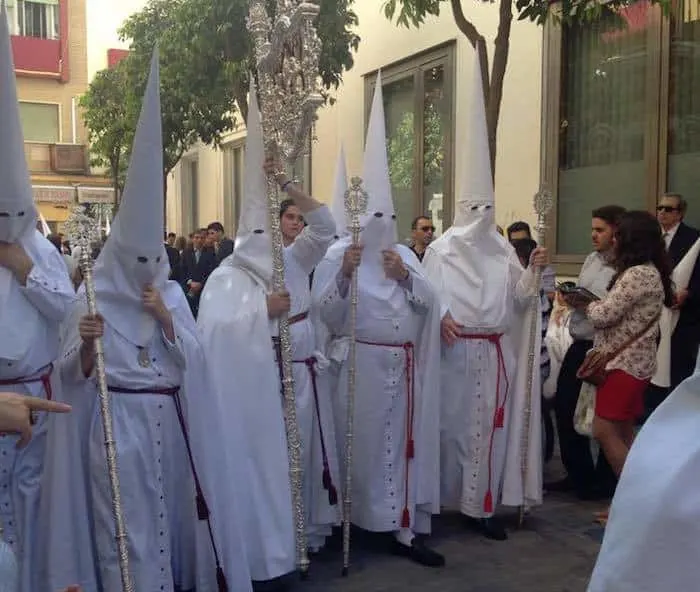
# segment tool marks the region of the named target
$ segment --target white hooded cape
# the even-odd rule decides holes
[[[103,590],[95,554],[97,530],[91,514],[91,482],[95,476],[96,440],[90,436],[101,417],[95,379],[77,380],[73,372],[80,341],[77,330],[78,320],[86,312],[85,304],[82,300],[67,323],[63,340],[65,367],[67,374],[63,400],[73,406],[72,414],[53,417],[48,448],[54,452],[45,472],[40,520],[46,537],[40,543],[36,590],[62,590],[69,585],[79,584],[83,592],[99,592]],[[210,513],[210,518],[219,557],[231,592],[247,592],[251,590],[241,518],[244,510],[241,487],[246,480],[237,464],[245,454],[245,443],[235,425],[235,418],[224,420],[223,402],[209,383],[205,357],[189,307],[181,288],[174,282],[169,282],[161,296],[172,315],[179,350],[185,355],[179,364],[182,369],[180,396],[196,469]],[[196,520],[195,493],[190,477],[183,481],[183,499],[191,499],[191,518],[196,560],[195,580],[198,592],[217,592],[215,565],[206,521]],[[154,507],[150,500],[136,500],[122,487],[122,505],[127,516],[141,516],[135,521],[126,520],[126,530],[158,519],[147,510]],[[119,464],[119,448],[128,434],[119,419],[123,398],[135,396],[117,393],[111,395]],[[142,479],[154,479],[153,490],[158,491],[153,471],[143,466]],[[139,467],[121,464],[120,473],[139,471]],[[190,474],[187,456],[181,458],[185,473]],[[107,354],[107,375],[110,382],[109,348]],[[83,288],[78,295],[84,298]]]
[[[697,493],[700,462],[700,367],[696,366],[695,373],[681,384],[649,418],[638,435],[627,458],[613,501],[603,542],[587,592],[631,592],[690,591],[698,590],[698,540],[700,536],[700,498]]]
[[[430,523],[416,524],[414,510],[437,514],[440,510],[439,471],[439,385],[440,377],[439,332],[440,311],[437,298],[427,280],[422,266],[413,252],[404,245],[397,244],[393,247],[401,256],[404,263],[414,277],[414,287],[425,297],[426,313],[421,316],[415,348],[415,405],[414,428],[415,454],[410,468],[413,491],[409,493],[414,507],[409,507],[411,515],[411,527],[418,532],[430,533]],[[347,382],[347,356],[350,346],[347,327],[330,327],[336,338],[329,354],[333,362],[341,366],[334,405],[339,451],[344,451],[344,440],[346,420]],[[337,289],[335,282],[341,266],[344,253],[352,239],[347,236],[340,239],[329,248],[325,258],[316,269],[313,292],[316,305],[322,307]],[[362,438],[363,426],[355,417],[355,447]],[[362,273],[364,265],[358,267],[359,281],[372,281],[374,270],[367,276]],[[361,460],[357,455],[354,460],[355,471],[362,471]],[[381,385],[386,377],[377,374],[374,384]],[[369,369],[358,364],[358,372],[366,376]],[[381,475],[367,474],[365,478],[372,480],[381,479]],[[358,399],[363,393],[356,392],[356,413],[359,407]],[[398,530],[398,525],[387,528],[382,530]],[[396,506],[403,505],[403,499],[399,499]],[[413,306],[408,301],[404,306]],[[379,369],[380,374],[387,373]],[[381,289],[388,290],[388,285]]]

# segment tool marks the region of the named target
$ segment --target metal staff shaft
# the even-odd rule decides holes
[[[99,338],[94,340],[95,373],[96,373],[106,456],[112,501],[112,508],[114,520],[120,572],[123,592],[134,592],[129,565],[128,547],[124,516],[122,509],[113,425],[110,402],[110,396],[107,385],[104,356],[103,340]],[[85,289],[88,313],[93,316],[97,314],[95,286],[93,281],[91,260],[87,242],[82,248],[81,259],[81,267]]]
[[[542,272],[542,267],[538,267],[535,271],[535,278],[536,294],[529,306],[530,323],[529,325],[528,346],[527,374],[525,406],[523,412],[523,429],[521,435],[521,482],[523,503],[519,510],[519,522],[522,526],[526,512],[525,497],[527,478],[529,471],[529,460],[530,430],[533,401],[542,394],[533,392],[533,375],[535,371],[535,365],[538,325],[539,306]],[[539,246],[544,246],[546,238],[547,216],[551,207],[551,195],[543,189],[534,196],[534,208],[537,215],[537,241]]]
[[[348,359],[346,425],[345,444],[345,484],[343,500],[343,576],[348,574],[350,558],[350,537],[352,510],[352,478],[353,456],[354,422],[354,410],[356,383],[356,330],[358,295],[358,275],[357,268],[353,270],[350,287],[350,346]],[[357,246],[359,242],[360,230],[360,222],[359,217],[366,207],[367,201],[367,195],[362,188],[362,180],[358,177],[354,177],[351,181],[351,189],[346,192],[346,211],[350,220],[350,227],[353,245]]]
[[[289,461],[289,471],[295,527],[295,544],[297,564],[303,576],[308,572],[309,564],[305,525],[305,512],[303,498],[303,468],[301,464],[301,441],[296,412],[296,403],[292,359],[291,338],[287,313],[279,317],[280,361],[284,402],[284,415]],[[280,203],[277,183],[273,175],[269,175],[267,181],[268,209],[272,240],[273,278],[273,289],[277,292],[285,290],[283,243],[279,215]]]

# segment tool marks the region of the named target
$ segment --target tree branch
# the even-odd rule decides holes
[[[451,0],[451,5],[455,21],[459,29],[467,38],[475,49],[478,49],[479,40],[483,40],[483,37],[472,23],[468,21],[465,15],[461,4],[461,0]]]
[[[486,106],[486,111],[492,167],[495,176],[495,164],[497,140],[497,131],[502,101],[505,76],[509,54],[511,29],[513,16],[512,11],[512,0],[500,0],[499,13],[499,24],[495,42],[493,68],[491,73],[489,94]]]

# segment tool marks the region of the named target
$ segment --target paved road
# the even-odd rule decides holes
[[[296,585],[295,592],[584,592],[602,537],[602,529],[592,524],[592,513],[601,508],[600,504],[585,504],[563,496],[550,495],[545,498],[545,504],[529,517],[524,529],[516,531],[516,515],[505,516],[512,525],[509,541],[491,542],[466,529],[458,515],[441,516],[436,520],[432,545],[446,556],[447,566],[440,570],[423,568],[403,559],[383,554],[359,537],[354,552],[352,569],[349,578],[340,577],[340,555],[331,553],[314,562],[309,581]]]

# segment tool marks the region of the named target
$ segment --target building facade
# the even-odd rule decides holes
[[[617,19],[607,18],[596,24],[561,28],[551,23],[546,26],[544,38],[543,137],[543,178],[553,190],[556,204],[549,241],[561,271],[574,270],[590,247],[589,228],[583,222],[595,206],[614,203],[633,209],[654,210],[659,195],[667,191],[682,194],[689,203],[688,223],[700,227],[700,0],[677,0],[668,16],[645,0],[637,0],[621,10]]]
[[[112,203],[113,195],[109,180],[101,176],[91,174],[85,128],[80,116],[78,102],[88,85],[87,68],[86,13],[85,0],[6,0],[16,74],[20,115],[25,141],[25,148],[34,194],[39,210],[53,231],[60,231],[68,215],[69,206],[77,201],[84,203]]]
[[[346,152],[349,175],[361,174],[365,130],[377,71],[381,68],[384,94],[391,176],[401,235],[407,237],[412,217],[430,211],[439,230],[447,227],[452,219],[454,198],[462,183],[460,159],[470,135],[465,123],[471,99],[475,51],[456,26],[447,3],[440,18],[429,19],[421,29],[407,29],[387,21],[377,0],[356,0],[361,41],[352,71],[346,72],[333,104],[320,109],[311,155],[296,173],[317,198],[328,202],[331,198],[337,156],[342,142]],[[497,217],[502,225],[519,218],[532,219],[532,197],[539,183],[542,40],[542,30],[532,23],[513,22],[510,59],[506,77],[500,123],[496,181]],[[223,222],[229,233],[233,233],[242,186],[244,130],[239,130],[229,136],[219,151],[204,146],[192,150],[170,176],[168,194],[168,229],[184,234],[215,219]],[[469,5],[472,22],[489,41],[496,35],[498,10],[488,3]]]

